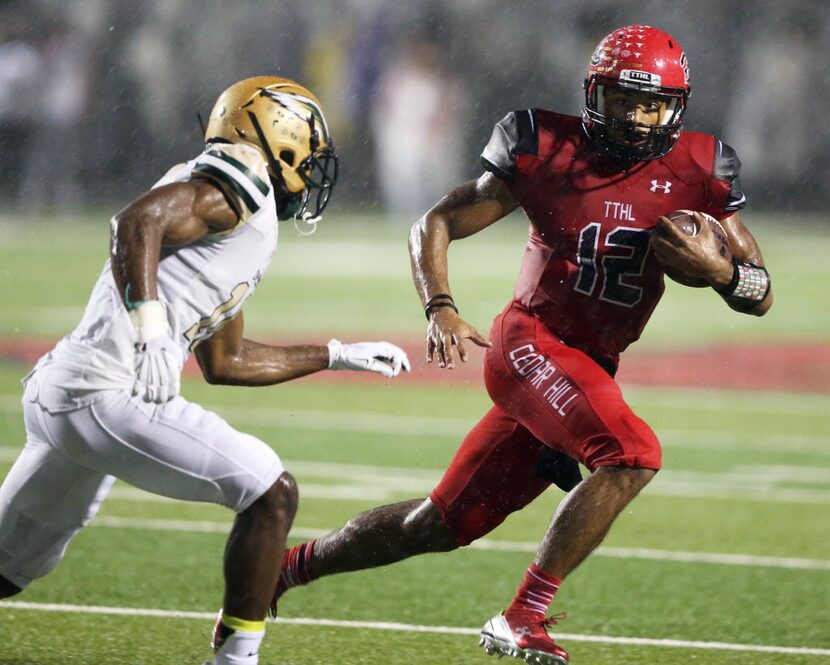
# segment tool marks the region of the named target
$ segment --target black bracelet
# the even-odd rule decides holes
[[[440,293],[432,296],[428,298],[425,304],[424,308],[427,309],[433,302],[441,300],[442,301],[447,301],[454,302],[453,297],[449,294]]]
[[[430,318],[430,310],[437,308],[448,307],[454,310],[456,314],[460,313],[454,303],[445,301],[434,303],[430,302],[425,308],[425,315],[428,321]]]

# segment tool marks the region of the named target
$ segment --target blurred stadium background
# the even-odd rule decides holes
[[[824,210],[830,202],[830,134],[822,114],[830,105],[830,87],[823,53],[830,51],[830,12],[824,0],[673,0],[587,0],[502,2],[497,0],[426,0],[415,2],[372,0],[283,0],[276,2],[201,0],[4,0],[0,5],[0,140],[5,162],[0,198],[20,216],[47,206],[121,204],[199,146],[198,111],[206,116],[219,92],[239,78],[272,72],[305,82],[324,102],[343,161],[343,176],[337,192],[337,208],[347,205],[412,216],[453,183],[479,174],[478,157],[494,122],[514,108],[541,106],[577,114],[582,104],[581,82],[592,48],[613,25],[640,22],[663,28],[681,40],[691,63],[693,92],[686,123],[689,129],[714,133],[736,148],[744,163],[744,183],[754,209]]]
[[[776,307],[763,319],[733,315],[713,293],[671,285],[643,338],[623,359],[621,380],[630,403],[656,430],[665,446],[665,468],[615,527],[603,551],[571,576],[561,596],[574,664],[810,665],[830,662],[827,591],[830,499],[830,309],[827,305],[830,177],[830,76],[822,55],[830,50],[830,12],[824,0],[455,1],[301,0],[222,2],[218,0],[0,0],[0,360],[0,479],[23,442],[19,381],[39,354],[76,324],[107,254],[109,217],[176,163],[194,156],[202,145],[196,113],[208,114],[217,94],[236,79],[269,72],[300,79],[318,93],[327,111],[342,159],[342,174],[329,212],[314,238],[300,238],[283,224],[280,251],[245,316],[253,338],[293,341],[387,337],[412,351],[414,372],[391,383],[327,374],[257,392],[212,386],[188,376],[183,393],[275,446],[299,480],[302,498],[293,538],[313,537],[369,506],[428,493],[466,430],[488,405],[476,367],[450,374],[425,365],[420,356],[424,320],[409,275],[405,229],[445,190],[480,173],[477,158],[495,122],[512,109],[536,105],[578,114],[585,66],[595,43],[614,26],[642,21],[674,33],[690,57],[693,90],[686,127],[717,134],[739,151],[750,206],[744,217],[763,247],[776,287]],[[166,502],[118,483],[94,524],[76,539],[59,569],[11,603],[0,603],[0,665],[63,665],[201,663],[222,576],[219,563],[230,515],[217,507]],[[475,630],[508,600],[561,494],[553,490],[497,530],[482,547],[321,582],[286,598],[282,625],[270,628],[263,664],[488,663],[475,648]],[[511,294],[527,230],[518,215],[451,249],[451,283],[466,317],[484,331]],[[379,631],[377,622],[401,622],[417,628]]]

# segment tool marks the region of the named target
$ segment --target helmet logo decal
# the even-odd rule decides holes
[[[681,52],[679,60],[679,64],[683,71],[684,79],[684,83],[688,86],[690,79],[690,75],[687,58],[686,57],[685,52]]]
[[[327,124],[320,108],[312,99],[293,93],[287,93],[272,89],[263,89],[263,93],[273,100],[304,121],[309,122],[315,119],[321,124],[326,138],[329,134]]]
[[[646,85],[656,87],[660,87],[662,83],[660,75],[645,71],[625,69],[620,71],[619,78],[619,82],[627,82]]]

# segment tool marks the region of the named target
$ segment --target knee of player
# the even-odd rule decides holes
[[[254,506],[271,516],[281,519],[293,519],[298,503],[299,494],[296,481],[290,473],[284,471],[270,488],[255,502]]]
[[[461,546],[458,538],[453,534],[441,515],[438,509],[430,499],[425,499],[418,507],[410,512],[405,519],[404,528],[420,541],[423,551],[439,551],[444,552],[456,549]]]
[[[623,489],[629,492],[638,492],[647,485],[656,474],[658,469],[639,467],[607,467],[606,470],[612,472],[618,485]]]
[[[652,480],[659,470],[659,468],[639,468],[634,470],[637,472],[635,482],[639,483],[641,487],[644,487]]]

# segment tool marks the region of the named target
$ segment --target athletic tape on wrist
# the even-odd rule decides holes
[[[744,312],[751,309],[766,298],[771,286],[771,281],[767,270],[763,267],[747,262],[733,260],[734,269],[732,280],[726,288],[720,291],[721,296],[734,308]]]
[[[738,279],[732,295],[738,297],[759,302],[765,298],[770,286],[770,280],[767,272],[764,268],[746,263],[740,262],[736,265],[738,273]]]
[[[130,319],[134,327],[138,332],[140,341],[147,341],[161,336],[167,333],[168,327],[165,308],[158,300],[147,300],[141,302],[137,307],[129,312]]]

